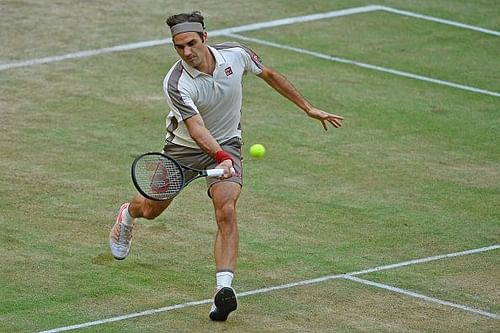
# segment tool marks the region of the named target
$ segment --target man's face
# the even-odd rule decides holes
[[[179,56],[186,62],[191,66],[196,68],[205,60],[205,56],[208,49],[206,43],[206,32],[203,41],[198,33],[194,32],[184,32],[186,33],[181,33],[175,36],[173,39],[174,46]]]

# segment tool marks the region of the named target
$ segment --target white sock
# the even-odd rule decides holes
[[[234,273],[230,271],[222,271],[216,273],[217,288],[219,289],[225,287],[231,287],[233,278],[234,277]]]
[[[134,220],[134,219],[130,214],[127,206],[127,209],[124,209],[122,213],[122,221],[124,225],[129,226],[133,224]]]

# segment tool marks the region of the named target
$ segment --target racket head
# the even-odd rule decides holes
[[[133,161],[131,171],[132,178],[134,185],[141,195],[149,199],[157,201],[162,201],[172,199],[181,191],[185,184],[185,179],[183,170],[180,164],[170,157],[160,153],[155,152],[151,152],[140,155]]]

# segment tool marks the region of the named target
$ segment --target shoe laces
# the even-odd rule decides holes
[[[128,246],[129,243],[132,238],[132,232],[134,225],[130,225],[130,226],[126,225],[121,221],[115,225],[113,232],[113,237],[117,244],[118,245],[124,246]]]

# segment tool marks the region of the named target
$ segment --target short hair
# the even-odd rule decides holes
[[[170,28],[180,23],[187,22],[200,22],[204,30],[205,28],[204,21],[204,17],[202,16],[200,11],[194,11],[190,13],[181,13],[173,15],[167,18],[166,23]],[[203,33],[198,33],[200,36],[203,41],[204,36]]]

